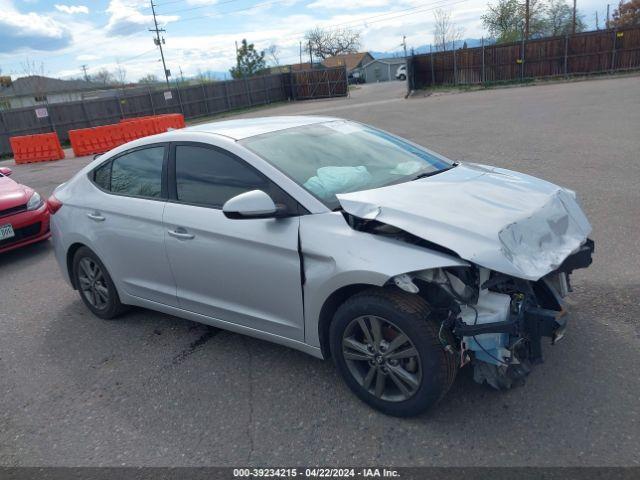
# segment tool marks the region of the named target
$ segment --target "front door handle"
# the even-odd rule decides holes
[[[89,213],[88,212],[87,217],[97,222],[101,222],[105,220],[105,217],[99,214],[101,213],[97,212],[92,212],[94,213]]]
[[[179,227],[174,230],[169,230],[168,233],[171,236],[181,240],[189,240],[195,238],[195,235],[188,233],[184,228],[180,227]]]

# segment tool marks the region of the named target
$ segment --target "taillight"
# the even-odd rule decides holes
[[[55,214],[63,205],[63,203],[53,195],[51,195],[47,201],[48,207],[51,214]]]

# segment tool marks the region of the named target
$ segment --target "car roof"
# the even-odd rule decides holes
[[[211,133],[228,137],[237,140],[248,138],[254,136],[306,125],[329,122],[330,121],[341,120],[333,117],[309,116],[273,116],[269,117],[263,117],[231,120],[225,121],[206,123],[191,126],[181,130],[184,132],[196,132]]]

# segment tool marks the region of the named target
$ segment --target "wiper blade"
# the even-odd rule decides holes
[[[458,162],[454,162],[452,165],[446,168],[439,170],[428,172],[424,172],[417,175],[412,178],[412,180],[416,180],[433,176],[440,173],[447,171],[455,167],[460,164]]]

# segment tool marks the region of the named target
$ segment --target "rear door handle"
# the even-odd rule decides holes
[[[179,227],[174,230],[170,230],[169,229],[168,234],[173,237],[182,240],[189,240],[195,238],[195,235],[189,233],[184,229],[185,228]]]
[[[101,222],[105,220],[105,217],[99,214],[99,212],[92,212],[94,213],[89,213],[88,212],[87,217],[97,222]]]

